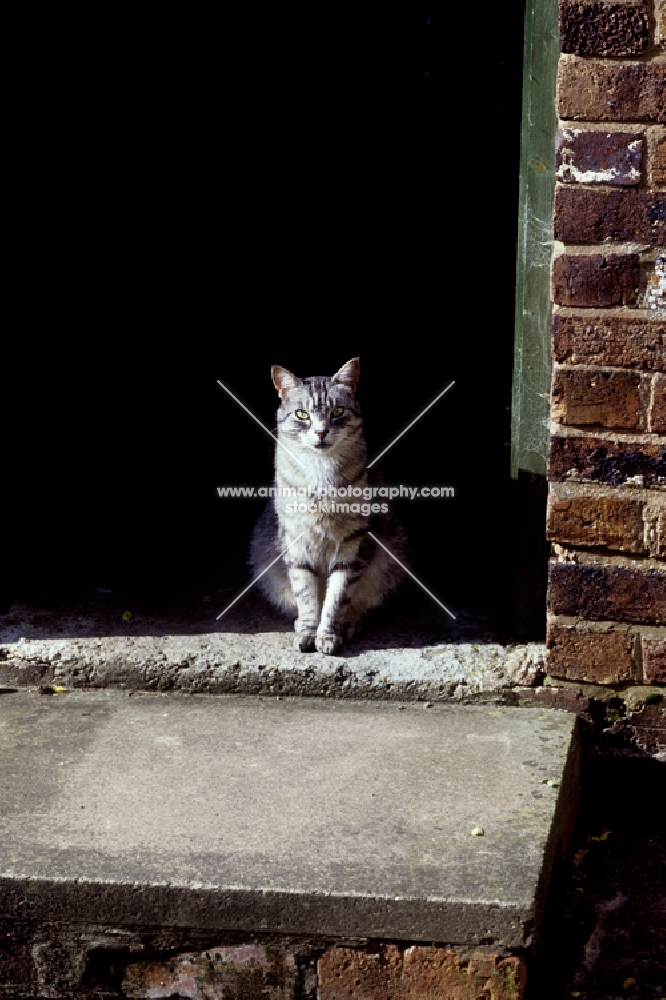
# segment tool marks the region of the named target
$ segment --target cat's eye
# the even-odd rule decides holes
[[[300,409],[295,411],[295,415],[298,419],[303,420],[309,420],[309,414],[304,410]]]
[[[334,418],[341,417],[344,412],[344,407],[334,407],[331,411],[330,415]]]

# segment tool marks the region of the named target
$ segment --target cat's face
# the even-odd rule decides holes
[[[277,415],[278,426],[281,434],[289,438],[296,448],[324,455],[346,449],[361,436],[361,408],[354,395],[360,371],[358,359],[352,359],[331,377],[314,377],[299,379],[286,369],[276,366],[272,368],[273,381],[280,396],[281,402]]]

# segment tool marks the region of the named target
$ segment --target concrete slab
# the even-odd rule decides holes
[[[86,921],[115,926],[158,925],[486,945],[500,951],[529,946],[537,927],[554,857],[575,800],[577,765],[575,717],[561,712],[526,709],[294,699],[123,693],[116,691],[77,692],[48,696],[25,691],[0,696],[0,916],[36,920]]]
[[[512,643],[500,637],[484,615],[458,610],[455,622],[432,602],[374,619],[361,639],[345,648],[339,656],[294,653],[292,623],[274,612],[257,595],[249,594],[242,604],[218,622],[210,609],[205,613],[196,609],[189,614],[132,612],[123,619],[123,606],[99,601],[80,607],[51,610],[18,605],[0,619],[0,685],[27,684],[48,680],[73,688],[117,686],[138,689],[183,690],[217,693],[225,692],[303,694],[325,694],[332,690],[341,695],[359,696],[464,700],[533,684],[544,677],[545,647],[543,643]]]

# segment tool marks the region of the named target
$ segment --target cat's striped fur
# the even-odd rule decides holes
[[[298,378],[283,367],[273,366],[271,374],[281,400],[277,415],[277,438],[285,447],[275,447],[275,484],[284,494],[271,499],[256,524],[252,540],[250,561],[257,574],[290,545],[289,549],[258,582],[264,594],[281,610],[295,615],[295,649],[302,651],[318,650],[331,655],[339,651],[345,639],[354,638],[365,615],[398,586],[404,575],[396,562],[368,535],[372,516],[359,512],[287,511],[295,502],[286,495],[289,488],[310,487],[316,492],[332,487],[367,487],[367,451],[362,429],[361,408],[354,394],[360,371],[358,358],[350,360],[332,377]],[[403,562],[406,557],[406,538],[401,525],[388,513],[373,516],[371,531]]]

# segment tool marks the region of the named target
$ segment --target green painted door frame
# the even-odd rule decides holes
[[[520,169],[514,360],[512,397],[511,476],[517,478],[520,470],[545,476],[548,434],[548,418],[551,364],[550,345],[550,270],[552,247],[552,212],[554,188],[554,152],[556,125],[555,92],[559,49],[557,0],[526,0]]]
[[[513,382],[512,387],[511,472],[514,482],[514,591],[512,631],[517,638],[544,639],[546,623],[547,573],[549,550],[545,532],[547,492],[546,474],[551,366],[550,331],[551,324],[550,273],[553,238],[552,214],[555,180],[554,174],[556,117],[555,97],[559,44],[557,0],[526,0],[523,72],[523,104],[522,108]]]

